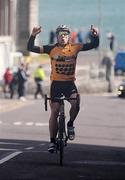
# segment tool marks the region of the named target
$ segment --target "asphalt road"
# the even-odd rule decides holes
[[[59,166],[59,158],[58,154],[49,154],[47,151],[49,137],[48,124],[48,119],[50,111],[44,112],[44,102],[41,100],[34,101],[31,97],[25,102],[20,102],[17,100],[1,100],[0,117],[0,180],[55,180],[59,179],[62,180],[66,179],[75,180],[116,180],[125,179],[125,107],[125,100],[117,98],[113,95],[81,95],[81,109],[79,114],[75,123],[76,137],[75,141],[68,141],[68,145],[65,149],[64,164],[63,168]],[[66,103],[66,117],[68,120],[68,111],[69,105]]]

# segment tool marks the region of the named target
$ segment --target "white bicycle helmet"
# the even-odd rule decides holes
[[[71,32],[69,27],[65,25],[61,25],[59,26],[58,26],[56,30],[56,34],[57,34],[62,31],[65,31],[69,33],[70,35],[70,31]]]

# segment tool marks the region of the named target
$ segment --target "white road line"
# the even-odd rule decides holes
[[[6,145],[25,145],[22,143],[17,143],[5,142],[0,142],[0,144],[4,145],[8,144]]]
[[[39,144],[39,146],[44,146],[45,144],[46,143],[43,143]]]
[[[48,123],[41,123],[37,122],[36,121],[35,126],[48,126]]]
[[[29,153],[33,152],[31,153],[48,153],[48,151],[46,150],[25,150],[25,148],[23,152]]]
[[[81,165],[80,164],[82,165],[87,165],[85,164],[90,165],[108,165],[112,166],[115,165],[113,166],[120,165],[125,166],[125,162],[109,161],[93,161],[90,160],[86,161],[75,161],[72,163],[77,164]]]
[[[15,125],[22,125],[22,122],[18,121],[20,122],[17,121],[17,122],[12,123]]]
[[[18,126],[23,126],[21,125],[30,126],[48,126],[49,124],[48,123],[34,122],[30,121],[32,122],[26,122],[24,123],[20,121],[16,121],[12,123],[13,125]],[[4,123],[1,121],[0,120],[0,124],[7,125],[11,125],[11,123]]]
[[[33,147],[29,147],[25,148],[25,150],[31,150],[35,148]]]
[[[2,164],[13,158],[18,155],[22,153],[21,151],[17,151],[17,152],[12,153],[9,155],[0,160],[0,164]]]
[[[33,126],[34,124],[34,122],[26,122],[25,125],[29,126]]]
[[[12,149],[4,148],[0,148],[1,151],[17,151],[17,149]]]

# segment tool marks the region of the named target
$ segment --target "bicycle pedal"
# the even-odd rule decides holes
[[[49,150],[48,149],[49,153],[54,153],[56,151],[53,149]]]

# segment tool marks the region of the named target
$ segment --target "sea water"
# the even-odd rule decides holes
[[[115,36],[115,40],[116,40],[119,47],[125,47],[125,0],[39,0],[39,24],[43,27],[43,31],[40,35],[40,38],[44,44],[47,44],[49,39],[49,33],[51,29],[56,29],[57,26],[63,24],[69,25],[72,29],[77,29],[82,28],[85,35],[90,29],[91,24],[95,24],[94,25],[99,27],[101,39],[103,46],[105,46],[107,41],[107,33],[109,32],[113,32]]]

